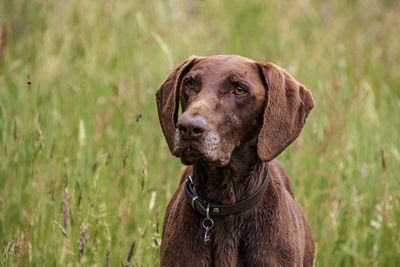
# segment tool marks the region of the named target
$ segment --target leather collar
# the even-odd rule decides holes
[[[251,209],[262,197],[268,185],[270,176],[270,165],[268,162],[267,169],[267,173],[265,178],[261,185],[256,192],[251,195],[247,198],[236,203],[224,205],[225,204],[218,204],[206,201],[199,196],[196,191],[191,175],[189,175],[184,188],[185,193],[187,202],[191,206],[200,213],[200,214],[209,218],[209,216],[226,216],[231,215],[238,214],[247,210]]]

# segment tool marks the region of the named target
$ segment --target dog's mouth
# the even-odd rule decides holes
[[[205,158],[205,154],[201,152],[202,150],[200,145],[196,143],[184,142],[179,145],[175,148],[174,155],[179,158],[180,158],[182,163],[186,165],[192,165],[199,161],[201,159]]]
[[[200,137],[196,138],[187,138],[183,137],[177,129],[175,136],[174,150],[173,154],[177,157],[180,158],[182,163],[186,165],[193,165],[199,162],[199,161],[205,163],[214,165],[218,167],[223,167],[229,164],[232,151],[231,147],[227,145],[222,142],[219,135],[214,130],[209,130]]]
[[[229,164],[230,160],[230,156],[215,157],[214,155],[206,152],[202,149],[198,148],[198,146],[194,145],[188,145],[183,148],[179,147],[174,151],[174,155],[179,158],[180,158],[182,163],[186,165],[191,165],[195,164],[200,161],[204,162],[213,163],[218,167],[223,167]]]
[[[189,146],[180,153],[180,156],[182,163],[186,165],[190,165],[195,164],[198,160],[202,158],[202,154],[196,149],[192,147]]]

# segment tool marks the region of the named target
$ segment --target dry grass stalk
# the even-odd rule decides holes
[[[18,240],[17,237],[15,240],[11,240],[4,248],[3,250],[2,261],[3,265],[6,266],[7,261],[8,263],[8,258],[11,253],[15,253],[16,248]]]
[[[67,188],[65,188],[64,200],[63,205],[64,225],[64,229],[67,230],[68,225],[68,221],[70,217],[70,196]]]
[[[88,227],[86,224],[82,224],[81,226],[80,235],[80,239],[78,242],[78,251],[79,265],[82,266],[81,261],[86,245],[89,239],[88,232]]]
[[[106,267],[110,267],[109,259],[111,251],[111,247],[109,246],[108,245],[106,252],[106,265],[105,263]]]
[[[128,254],[126,267],[129,267],[130,266],[130,262],[133,255],[134,248],[135,248],[136,241],[135,239],[132,243]]]
[[[106,222],[103,222],[106,230],[108,243],[108,246],[106,250],[106,267],[110,267],[109,259],[111,251],[111,236],[108,225]]]
[[[58,222],[54,220],[55,221],[53,221],[56,226],[60,229],[65,237],[68,237],[68,235],[64,228],[63,229],[63,225],[62,227]]]
[[[29,246],[29,241],[26,234],[25,236],[24,232],[22,235],[22,243],[19,247],[19,250],[17,254],[17,261],[19,265],[20,266],[24,266],[25,260],[24,261],[25,255]]]

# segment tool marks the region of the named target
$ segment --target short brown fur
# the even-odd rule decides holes
[[[185,164],[190,166],[185,170],[178,188],[168,205],[164,221],[161,251],[161,266],[313,266],[315,247],[310,227],[301,207],[295,199],[288,177],[280,163],[274,158],[296,139],[303,127],[310,111],[315,105],[310,92],[282,69],[270,63],[263,64],[238,56],[213,56],[204,58],[192,57],[180,65],[163,83],[157,92],[157,104],[160,122],[170,150],[176,156]],[[231,204],[246,198],[258,189],[266,175],[268,162],[270,166],[270,180],[264,196],[254,207],[239,214],[213,218],[216,224],[211,231],[211,241],[203,242],[204,230],[201,225],[203,217],[186,202],[184,190],[184,182],[189,174],[192,174],[197,191],[204,200],[221,204]],[[178,119],[179,101],[182,107],[182,116]]]

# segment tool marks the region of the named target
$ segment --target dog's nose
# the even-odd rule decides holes
[[[183,115],[177,124],[181,137],[185,139],[197,139],[201,137],[205,131],[207,126],[207,123],[205,119],[199,116],[197,116]]]

